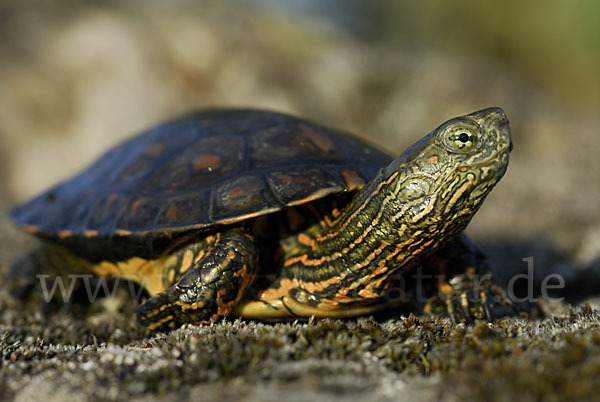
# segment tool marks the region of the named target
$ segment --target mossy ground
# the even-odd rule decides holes
[[[210,400],[456,400],[475,399],[492,401],[593,400],[600,391],[600,311],[587,306],[568,308],[562,313],[542,320],[508,319],[493,323],[455,324],[446,319],[414,316],[377,319],[371,317],[349,320],[319,320],[273,324],[228,320],[205,326],[189,325],[169,333],[150,333],[139,327],[125,287],[120,288],[115,297],[100,299],[92,304],[45,305],[38,300],[21,301],[10,295],[9,282],[5,280],[0,291],[0,387],[3,399],[32,400],[107,400],[156,399],[179,400],[183,398]]]

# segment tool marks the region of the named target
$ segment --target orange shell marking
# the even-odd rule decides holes
[[[238,188],[233,188],[229,190],[228,190],[226,194],[228,197],[233,198],[237,198],[243,195],[244,195],[244,191],[242,189]]]
[[[131,202],[130,209],[130,214],[131,216],[135,215],[135,214],[141,203],[141,199],[137,199],[137,200],[132,203]]]
[[[31,234],[35,234],[40,232],[41,230],[39,226],[28,224],[27,224],[23,226],[23,229],[27,232]]]
[[[164,151],[165,150],[165,146],[163,144],[157,143],[156,144],[152,144],[145,148],[144,153],[148,155],[153,157],[157,157],[161,155]]]
[[[349,190],[355,190],[358,188],[362,188],[364,185],[364,181],[352,171],[350,170],[343,170],[341,173],[347,185]]]
[[[199,171],[208,169],[211,170],[216,168],[222,164],[222,160],[221,156],[213,154],[198,154],[194,159],[192,163],[194,170]]]
[[[320,132],[316,131],[312,128],[303,125],[303,131],[306,136],[321,150],[325,152],[330,152],[335,150],[335,145],[328,136]]]
[[[172,221],[177,219],[179,214],[179,208],[176,207],[178,206],[172,205],[171,205],[167,211],[167,217]]]
[[[73,235],[73,232],[70,230],[62,230],[58,232],[58,237],[61,239],[67,238]]]

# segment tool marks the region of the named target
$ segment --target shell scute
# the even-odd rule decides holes
[[[340,192],[344,190],[338,181],[325,169],[307,166],[299,166],[297,167],[290,167],[269,172],[267,179],[271,190],[275,197],[284,205],[288,205],[299,199],[304,199],[308,197],[313,193],[315,189],[326,188],[335,189],[334,192]],[[330,170],[335,171],[335,169]]]
[[[251,153],[250,155],[253,165],[259,168],[271,166],[275,163],[283,163],[287,161],[318,161],[331,161],[344,159],[333,151],[334,147],[325,147],[322,143],[326,142],[333,143],[325,134],[319,134],[321,139],[321,143],[316,141],[318,129],[314,128],[308,128],[308,124],[288,124],[286,125],[276,126],[256,132],[251,137]],[[307,135],[307,131],[313,133],[313,136]]]
[[[207,189],[200,191],[191,191],[163,201],[164,207],[154,223],[157,228],[174,228],[179,226],[184,227],[196,224],[209,224],[208,215],[205,213],[210,209],[211,197],[211,189]],[[205,221],[198,220],[203,216],[207,217]]]
[[[266,190],[267,186],[263,174],[246,174],[225,182],[214,189],[213,199],[212,220],[217,221],[223,220],[232,217],[250,214],[267,209],[277,204]]]

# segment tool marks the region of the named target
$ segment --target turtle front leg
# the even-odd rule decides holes
[[[448,316],[455,322],[471,322],[475,320],[483,320],[492,321],[507,316],[513,316],[518,314],[518,309],[503,288],[495,282],[485,256],[465,235],[461,235],[458,239],[430,257],[423,264],[426,271],[435,272],[437,280],[437,293],[427,300],[423,310],[426,314]]]
[[[163,279],[168,287],[166,291],[159,293],[148,300],[136,310],[142,325],[151,330],[171,329],[186,323],[207,323],[229,313],[239,300],[247,287],[253,280],[257,264],[258,252],[254,238],[242,228],[235,228],[228,231],[209,236],[196,243],[191,243],[179,249],[165,260],[163,271]]]

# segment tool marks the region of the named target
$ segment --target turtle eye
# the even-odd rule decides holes
[[[470,148],[474,145],[475,141],[475,136],[471,133],[467,131],[459,130],[458,132],[454,132],[450,134],[449,139],[452,144],[457,148],[461,150],[466,150]]]
[[[475,125],[469,122],[462,121],[450,125],[445,129],[443,135],[446,145],[450,151],[461,152],[466,152],[471,150],[477,145],[478,139],[479,128]]]

